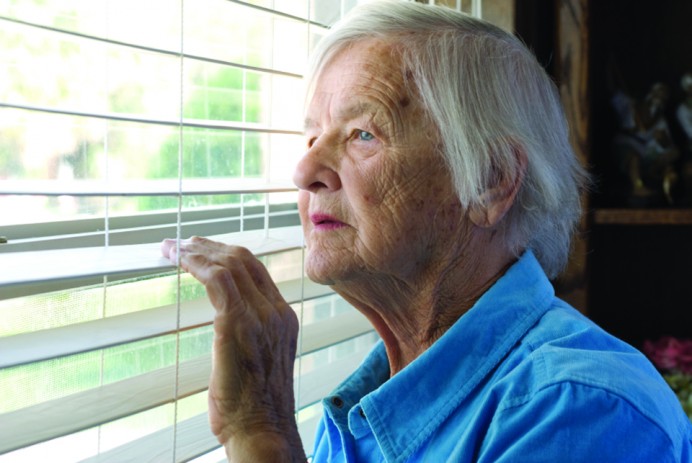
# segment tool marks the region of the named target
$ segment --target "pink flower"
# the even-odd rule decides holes
[[[692,374],[692,340],[682,340],[672,337],[664,337],[655,342],[649,341],[644,342],[643,351],[658,368],[662,370],[676,370],[688,374]]]

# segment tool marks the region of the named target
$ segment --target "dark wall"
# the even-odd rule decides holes
[[[551,76],[555,75],[556,58],[555,54],[556,18],[555,4],[553,0],[517,0],[515,11],[515,33],[534,53],[539,61]]]
[[[665,335],[692,338],[692,241],[692,226],[667,226],[657,225],[649,226],[606,226],[595,226],[591,233],[589,316],[603,328],[639,348],[645,339],[656,339]]]

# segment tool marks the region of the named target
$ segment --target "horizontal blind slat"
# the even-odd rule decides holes
[[[243,229],[247,231],[265,228],[265,219],[269,219],[269,228],[280,228],[299,225],[299,219],[297,211],[279,213],[266,215],[260,214],[251,214],[245,215],[241,218],[237,217],[194,222],[182,222],[179,227],[174,222],[167,224],[126,229],[110,229],[107,234],[109,246],[118,246],[160,242],[164,239],[176,236],[179,228],[182,238],[194,236],[214,236],[231,233],[236,233]],[[10,240],[0,246],[0,253],[21,252],[27,252],[43,250],[68,249],[102,246],[106,241],[106,231],[81,233],[69,235],[55,235],[51,237],[17,240]]]
[[[209,427],[208,413],[204,413],[178,423],[176,428],[170,427],[157,431],[145,437],[87,459],[82,460],[81,463],[119,463],[125,461],[150,462],[183,462],[207,453],[221,446]],[[177,431],[178,435],[176,442],[177,446],[175,461],[171,444],[174,440],[172,434]]]
[[[227,122],[220,120],[213,120],[191,119],[186,118],[178,119],[147,118],[139,116],[120,113],[110,113],[88,112],[72,110],[65,108],[56,108],[23,104],[18,104],[6,102],[0,102],[0,108],[4,108],[17,109],[44,113],[83,117],[113,121],[138,123],[190,128],[233,130],[247,132],[256,132],[272,134],[302,135],[304,131],[297,129],[286,129],[274,128],[255,123],[245,122]]]
[[[242,215],[246,217],[264,217],[266,205],[242,205],[238,204],[228,206],[191,208],[180,211],[170,209],[149,211],[136,214],[110,215],[108,221],[110,232],[116,232],[122,229],[138,229],[143,227],[176,224],[180,216],[182,224],[206,221],[237,219]],[[19,224],[2,226],[2,234],[9,239],[8,245],[15,239],[21,239],[41,237],[58,237],[62,235],[78,234],[100,230],[104,227],[105,217],[95,218],[75,219],[52,222],[46,222],[27,224]],[[297,213],[297,207],[295,203],[270,204],[269,209],[270,217],[280,214],[289,213]],[[0,246],[1,253],[5,246]]]
[[[23,285],[78,278],[150,271],[165,272],[176,268],[171,262],[160,255],[160,243],[90,248],[78,248],[62,250],[10,253],[0,253],[0,268],[3,272],[0,276],[0,299],[10,298],[10,290]],[[257,230],[209,237],[215,240],[248,248],[256,255],[260,256],[302,248],[302,232],[300,226],[295,226],[265,230]]]
[[[296,204],[283,204],[278,207],[270,206],[268,215],[265,206],[238,207],[218,210],[211,214],[186,214],[186,212],[205,212],[203,211],[183,211],[180,226],[177,222],[177,213],[165,213],[146,215],[134,220],[134,217],[112,217],[107,219],[108,231],[106,233],[106,218],[45,223],[31,225],[13,225],[1,228],[7,242],[0,245],[0,253],[95,247],[104,246],[107,233],[109,246],[129,245],[160,242],[164,239],[176,236],[179,230],[181,237],[200,236],[214,236],[267,228],[273,229],[300,225]]]
[[[127,196],[131,197],[148,196],[214,195],[254,194],[288,192],[297,191],[297,187],[293,184],[288,182],[269,184],[262,179],[217,178],[213,179],[196,179],[144,180],[140,181],[124,180],[118,180],[111,183],[100,180],[71,180],[67,182],[63,180],[3,180],[0,184],[0,194],[7,195],[74,196],[78,197],[93,196],[103,197],[116,196]]]
[[[305,21],[309,23],[314,26],[316,26],[327,29],[330,25],[322,23],[302,17],[286,13],[279,10],[272,9],[264,7],[244,1],[238,0],[227,0],[227,1],[243,6],[266,12],[284,17],[300,21]]]

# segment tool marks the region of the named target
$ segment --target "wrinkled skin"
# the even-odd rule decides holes
[[[499,207],[481,210],[464,209],[458,200],[447,168],[439,151],[437,130],[429,120],[411,82],[407,82],[395,46],[378,40],[361,41],[336,55],[318,77],[306,114],[307,152],[297,166],[294,181],[300,187],[299,206],[307,247],[306,270],[311,279],[329,285],[367,316],[385,342],[392,376],[432,344],[485,290],[506,266],[509,258],[504,248],[490,245],[493,238],[492,229],[513,199],[513,193],[500,195]]]
[[[521,178],[508,178],[489,191],[483,208],[463,208],[457,198],[437,146],[437,133],[403,72],[394,46],[380,41],[367,39],[337,54],[318,77],[306,114],[306,153],[297,166],[294,181],[300,189],[299,208],[307,246],[306,269],[311,279],[331,286],[368,318],[385,342],[392,376],[416,358],[449,328],[505,270],[514,258],[498,240],[493,229],[512,204]],[[213,371],[210,381],[209,408],[212,430],[225,448],[230,460],[246,462],[305,461],[295,420],[292,376],[298,328],[297,317],[282,298],[264,267],[245,249],[197,238],[180,242],[178,257],[175,240],[164,240],[162,253],[202,282],[217,313],[214,322]]]
[[[443,159],[436,149],[436,130],[427,119],[417,97],[409,91],[392,48],[376,40],[359,44],[336,57],[334,61],[320,76],[307,111],[306,122],[307,152],[297,167],[293,181],[300,187],[299,204],[308,250],[306,269],[311,279],[326,284],[377,277],[385,275],[401,280],[416,277],[440,257],[440,243],[459,227],[462,210],[454,191]],[[345,225],[337,229],[319,229],[309,218],[315,214],[327,214]]]
[[[293,372],[298,330],[298,321],[295,313],[282,297],[265,268],[248,250],[196,237],[179,242],[180,267],[189,272],[205,286],[209,298],[215,309],[212,372],[209,387],[209,417],[212,431],[226,448],[230,461],[305,461],[294,417]],[[164,240],[161,252],[174,263],[178,258],[175,240]]]

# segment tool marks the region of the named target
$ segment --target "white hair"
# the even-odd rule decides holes
[[[503,220],[500,228],[509,247],[518,256],[524,249],[531,248],[549,277],[554,278],[567,263],[571,238],[581,214],[580,193],[587,181],[587,175],[577,160],[569,141],[569,131],[556,87],[532,54],[519,40],[496,26],[450,9],[400,1],[384,0],[364,4],[355,8],[322,39],[313,54],[308,77],[313,84],[321,71],[337,53],[358,41],[380,39],[395,45],[394,49],[401,55],[402,73],[409,73],[411,80],[439,134],[442,153],[449,167],[460,201],[466,206],[482,204],[484,192],[501,178],[520,178],[520,166],[517,152],[525,153],[527,164],[525,174],[515,202]]]

